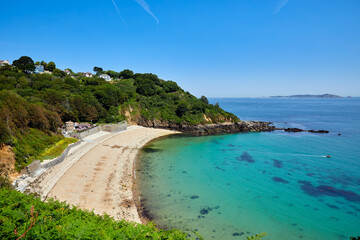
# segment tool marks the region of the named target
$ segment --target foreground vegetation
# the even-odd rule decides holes
[[[185,233],[178,230],[172,230],[168,231],[159,229],[152,223],[145,225],[131,223],[124,221],[116,221],[112,218],[106,215],[102,216],[96,215],[92,212],[80,210],[75,207],[71,208],[66,204],[51,200],[46,203],[33,196],[23,194],[13,190],[0,189],[0,239],[16,239],[25,233],[26,239],[188,239]]]

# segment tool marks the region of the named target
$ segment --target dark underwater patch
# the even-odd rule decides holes
[[[272,180],[275,182],[284,183],[288,184],[286,183],[290,183],[288,181],[282,178],[278,177],[273,177]]]
[[[274,159],[272,159],[273,163],[273,166],[277,168],[282,168],[283,166],[283,161],[278,160]]]
[[[331,204],[327,204],[328,207],[334,209],[340,209],[340,208],[336,206]]]
[[[209,213],[211,211],[215,209],[219,209],[220,207],[221,206],[217,206],[212,208],[210,207],[205,207],[200,210],[200,214],[205,215]]]
[[[360,178],[358,178],[352,175],[336,174],[328,176],[327,176],[331,181],[332,183],[336,184],[340,184],[345,186],[348,185],[352,186],[356,186],[360,185]]]
[[[149,153],[153,153],[163,151],[163,150],[150,147],[146,147],[142,149],[144,152]]]
[[[357,214],[351,211],[347,211],[346,213],[353,216],[357,216]]]
[[[205,208],[204,208],[200,210],[200,214],[204,215],[209,213],[209,210]]]
[[[314,197],[326,196],[335,197],[341,197],[349,201],[354,202],[360,202],[360,195],[357,194],[351,191],[344,190],[340,189],[330,186],[324,185],[320,185],[317,187],[313,186],[311,182],[307,181],[298,181],[301,185],[301,189],[307,194]]]
[[[315,173],[307,173],[306,175],[311,177],[315,175]]]
[[[255,161],[249,153],[245,152],[242,154],[242,155],[236,158],[238,161],[242,161],[250,163],[254,163]]]
[[[226,171],[226,170],[217,166],[216,168],[215,166],[215,168],[220,170],[224,172]]]
[[[200,197],[196,195],[195,195],[194,195],[189,198],[194,199],[196,199]]]

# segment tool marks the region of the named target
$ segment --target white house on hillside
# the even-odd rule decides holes
[[[87,72],[83,74],[83,76],[88,77],[93,77],[93,74],[88,72]]]
[[[37,73],[41,73],[40,74],[45,72],[44,67],[43,65],[35,65],[35,71],[33,72]]]
[[[5,64],[10,65],[10,62],[7,60],[0,60],[0,67],[7,65]]]
[[[111,81],[112,80],[110,76],[106,74],[101,74],[100,77],[101,78],[105,79],[107,81]]]

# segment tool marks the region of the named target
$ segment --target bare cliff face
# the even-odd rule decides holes
[[[15,180],[20,174],[15,170],[15,155],[12,150],[10,146],[4,145],[0,150],[0,175],[4,177],[11,179],[9,180],[11,181]]]
[[[156,120],[149,120],[141,118],[137,119],[137,124],[146,127],[159,128],[175,130],[183,133],[198,136],[212,135],[233,133],[246,132],[256,132],[273,131],[277,129],[273,126],[272,127],[270,122],[250,121],[229,122],[208,124],[197,125],[193,125],[177,123],[159,120],[155,119]]]

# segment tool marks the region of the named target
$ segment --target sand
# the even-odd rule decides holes
[[[113,217],[118,220],[123,219],[137,223],[141,223],[134,199],[132,190],[134,187],[133,180],[134,170],[133,170],[136,157],[140,148],[150,141],[156,138],[172,134],[176,134],[178,132],[167,130],[140,127],[138,126],[132,126],[126,131],[115,134],[105,134],[97,138],[87,138],[84,143],[75,148],[64,161],[64,162],[53,167],[43,174],[33,183],[31,187],[44,198],[53,198],[61,201],[65,201],[82,209],[92,210],[97,214],[101,214],[105,213]]]

